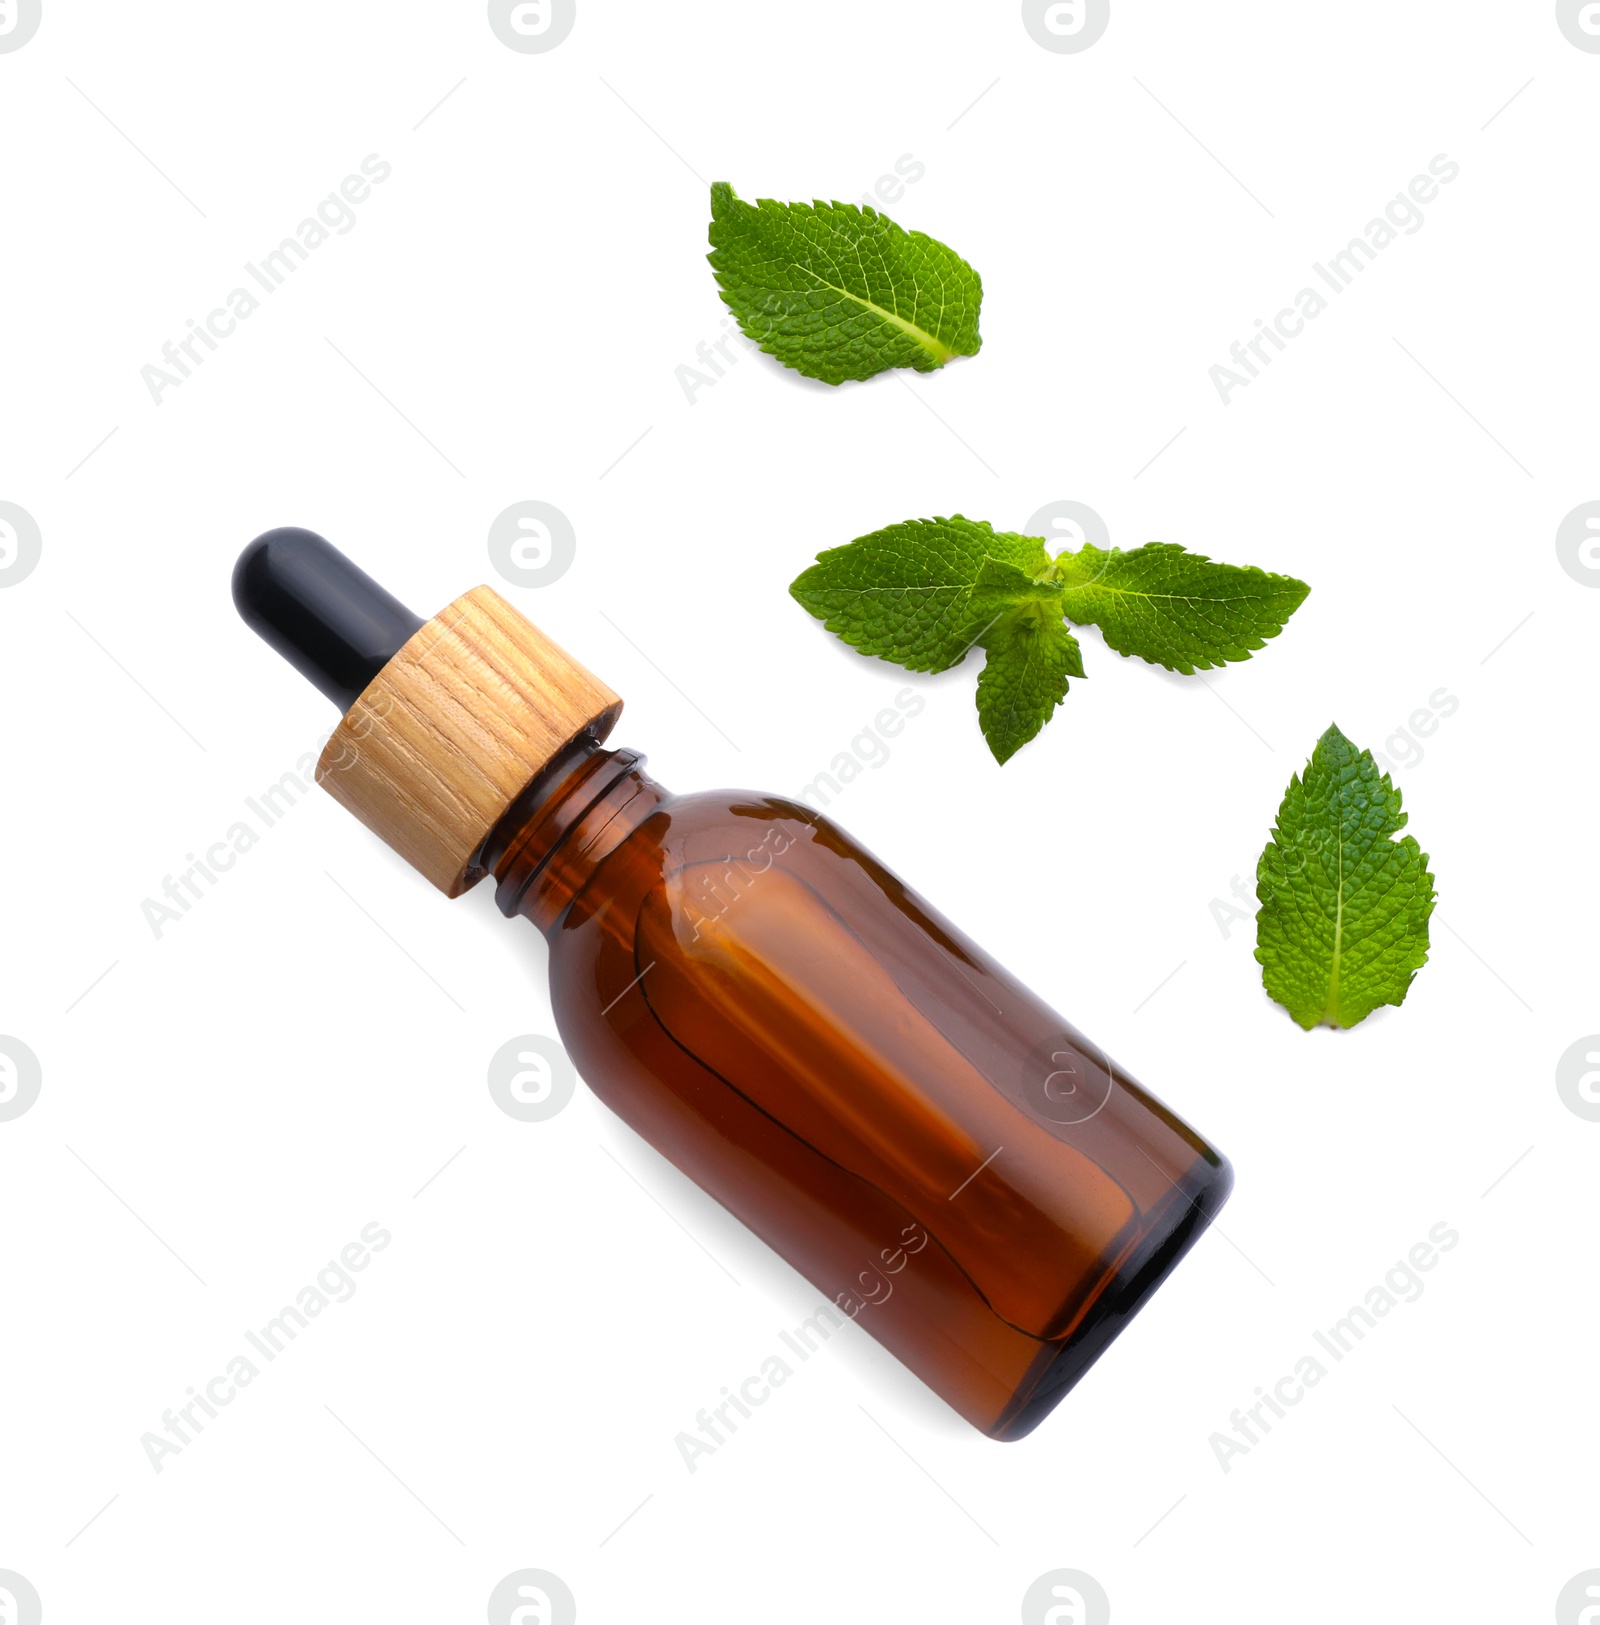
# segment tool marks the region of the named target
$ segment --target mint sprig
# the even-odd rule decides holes
[[[764,198],[752,204],[738,198],[730,184],[721,181],[711,187],[710,261],[723,297],[746,336],[789,368],[833,385],[899,367],[932,372],[956,356],[974,356],[982,345],[977,326],[982,293],[980,276],[953,250],[920,232],[908,232],[871,208],[839,203],[787,204]]]
[[[1083,669],[1080,645],[1064,623],[1097,625],[1111,648],[1186,674],[1249,657],[1280,630],[1310,590],[1303,581],[1253,568],[1221,564],[1172,544],[1154,543],[1127,551],[1084,546],[1051,558],[1042,539],[1004,532],[959,516],[905,521],[825,552],[791,584],[791,595],[853,649],[922,672],[940,672],[961,663],[973,647],[983,647],[987,658],[976,693],[980,725],[996,761],[1005,762],[1042,729]]]
[[[1257,960],[1262,964],[1265,989],[1303,1027],[1353,1027],[1382,1005],[1401,1004],[1429,953],[1429,921],[1436,899],[1427,857],[1413,836],[1391,840],[1407,823],[1399,792],[1372,759],[1332,725],[1319,741],[1303,773],[1292,778],[1258,868]]]

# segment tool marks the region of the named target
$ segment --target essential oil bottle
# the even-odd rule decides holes
[[[1064,1397],[1220,1210],[1233,1182],[1228,1161],[841,829],[804,804],[752,791],[672,792],[647,774],[641,754],[606,746],[622,701],[490,588],[479,586],[424,623],[318,535],[288,528],[262,535],[241,555],[232,584],[240,615],[345,713],[319,761],[317,781],[450,898],[492,875],[499,908],[545,935],[558,1033],[581,1074],[604,1102],[988,1437],[1023,1437]]]

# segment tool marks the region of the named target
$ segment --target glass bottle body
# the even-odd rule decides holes
[[[1187,1249],[1225,1200],[1233,1178],[1227,1161],[824,816],[783,798],[725,791],[674,797],[642,774],[639,757],[585,743],[552,764],[501,824],[484,852],[503,912],[529,917],[548,937],[553,1002],[562,1041],[593,1090],[631,1126],[784,1257],[828,1299],[832,1317],[854,1319],[976,1427],[995,1439],[1021,1438],[1050,1411]]]

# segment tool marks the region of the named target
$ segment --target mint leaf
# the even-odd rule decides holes
[[[977,686],[977,705],[982,731],[996,760],[1002,764],[1039,733],[1068,691],[1068,677],[1084,677],[1079,644],[1060,618],[1059,607],[1041,599],[1025,603],[1002,615],[981,639],[988,655]]]
[[[711,262],[724,300],[749,338],[785,365],[829,384],[865,379],[895,366],[931,372],[958,355],[975,355],[979,349],[978,317],[982,290],[979,276],[954,250],[919,232],[908,232],[870,208],[841,203],[783,204],[767,198],[748,204],[725,182],[712,185]]]
[[[1063,607],[1069,620],[1099,626],[1110,648],[1188,675],[1231,661],[1242,661],[1276,635],[1311,590],[1305,583],[1255,568],[1221,564],[1173,544],[1151,543],[1129,551],[1084,545],[1077,553],[1063,553],[1055,565],[1064,586]]]
[[[989,524],[957,517],[902,522],[825,552],[790,585],[791,596],[852,648],[920,672],[938,672],[960,663],[984,629],[985,621],[1001,610],[1007,578],[985,577],[986,566],[1010,567],[1016,574],[1010,589],[1019,595],[1027,589],[1030,574],[1048,569],[1049,555],[1039,540],[995,532]],[[972,602],[982,577],[986,596]]]
[[[1348,1029],[1381,1005],[1400,1004],[1429,953],[1428,922],[1436,899],[1426,857],[1413,837],[1390,840],[1407,822],[1399,793],[1372,760],[1332,725],[1320,740],[1303,774],[1292,779],[1258,869],[1257,955],[1267,992],[1306,1030],[1322,1023]]]
[[[1087,545],[1052,562],[1042,539],[994,531],[992,526],[960,516],[904,521],[824,552],[790,586],[792,596],[852,648],[918,672],[936,673],[958,665],[976,644],[988,653],[976,694],[981,728],[997,761],[1005,762],[1040,731],[1068,691],[1068,678],[1084,676],[1079,645],[1064,621],[1100,624],[1109,646],[1188,673],[1230,659],[1245,659],[1278,631],[1309,590],[1303,583],[1256,569],[1221,565],[1176,546],[1153,544],[1126,553]]]

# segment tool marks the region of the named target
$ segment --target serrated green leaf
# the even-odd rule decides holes
[[[962,661],[983,628],[983,620],[974,620],[973,592],[983,578],[986,591],[998,590],[993,576],[985,577],[986,566],[1014,569],[1023,580],[1049,567],[1048,553],[1037,539],[995,532],[989,524],[956,517],[914,520],[890,526],[824,553],[790,585],[791,595],[853,649],[922,672],[940,672]]]
[[[747,336],[785,365],[829,384],[865,379],[892,367],[936,370],[955,356],[976,355],[981,345],[978,323],[982,289],[979,275],[956,252],[921,232],[908,232],[872,209],[841,203],[785,204],[768,199],[745,203],[726,182],[712,185],[711,262],[723,297]]]
[[[1129,553],[1086,546],[1052,562],[1041,539],[995,531],[988,523],[957,517],[905,521],[825,552],[790,585],[794,598],[855,650],[919,671],[940,672],[960,663],[974,645],[982,644],[989,656],[979,684],[978,702],[984,734],[1002,763],[1039,732],[1067,691],[1068,677],[1083,676],[1079,646],[1063,619],[1098,623],[1111,647],[1185,672],[1245,657],[1279,630],[1310,589],[1298,581],[1255,569],[1220,565],[1176,546],[1153,544]]]
[[[1111,648],[1187,675],[1231,661],[1243,661],[1279,632],[1310,591],[1305,583],[1256,568],[1222,564],[1173,544],[1151,543],[1132,550],[1103,550],[1089,544],[1059,557],[1055,566],[1064,586],[1063,611],[1072,622],[1098,625]]]
[[[1039,733],[1069,689],[1068,677],[1084,677],[1079,644],[1060,618],[1059,608],[1045,599],[1024,603],[1003,614],[981,638],[988,655],[977,685],[977,705],[982,731],[996,760],[1002,764]]]
[[[1400,1004],[1429,953],[1428,922],[1436,900],[1427,858],[1413,837],[1390,840],[1407,822],[1399,793],[1372,760],[1332,725],[1320,740],[1303,774],[1292,779],[1258,869],[1257,955],[1267,992],[1306,1030],[1320,1024],[1350,1028],[1383,1004]]]

